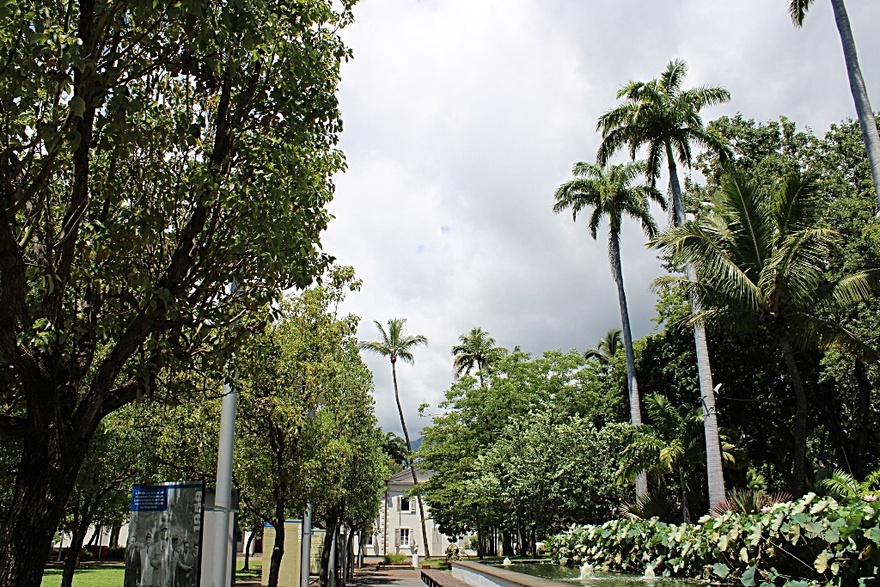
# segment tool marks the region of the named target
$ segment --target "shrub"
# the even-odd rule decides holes
[[[396,564],[408,562],[411,560],[411,556],[404,554],[396,554],[392,553],[384,555],[383,562],[386,564]]]
[[[641,573],[650,567],[657,575],[693,577],[716,581],[739,582],[745,587],[783,585],[799,587],[820,583],[834,587],[863,587],[874,582],[880,562],[880,504],[873,495],[842,504],[829,497],[820,498],[811,493],[796,501],[765,506],[760,513],[748,514],[729,511],[715,517],[705,516],[696,524],[666,524],[654,518],[613,520],[598,526],[576,526],[548,540],[548,548],[554,561],[564,565],[587,563],[607,569]]]

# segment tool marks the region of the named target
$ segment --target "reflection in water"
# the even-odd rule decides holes
[[[586,563],[583,567],[564,567],[552,564],[534,563],[526,564],[512,564],[508,569],[530,575],[557,581],[576,583],[593,587],[693,587],[699,583],[697,580],[675,579],[655,576],[652,568],[647,569],[644,576],[628,575],[598,571]]]

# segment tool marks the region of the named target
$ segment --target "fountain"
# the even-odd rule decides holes
[[[509,557],[505,557],[502,564],[505,566],[511,566],[512,564],[512,563]]]
[[[655,572],[654,571],[654,567],[650,565],[648,565],[645,570],[644,577],[646,579],[652,579],[656,578]]]
[[[592,578],[594,575],[594,567],[590,563],[586,562],[581,566],[580,572],[580,579],[584,580]]]

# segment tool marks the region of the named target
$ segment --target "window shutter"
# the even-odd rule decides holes
[[[395,529],[395,537],[394,544],[395,542],[395,547],[399,547],[400,545],[400,529]]]

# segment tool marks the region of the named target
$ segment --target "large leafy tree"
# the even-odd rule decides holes
[[[620,389],[625,382],[603,376],[577,351],[548,351],[538,358],[515,350],[498,361],[484,386],[476,378],[466,376],[454,381],[440,407],[445,409],[424,431],[425,439],[419,451],[423,463],[436,474],[424,485],[432,516],[444,532],[453,535],[476,530],[480,536],[480,552],[485,552],[494,528],[502,537],[505,555],[513,555],[512,538],[520,529],[538,526],[537,517],[548,513],[535,508],[517,510],[516,501],[503,492],[496,469],[484,471],[487,457],[504,434],[506,450],[517,451],[528,441],[524,422],[530,422],[529,413],[537,411],[553,412],[556,424],[576,418],[578,427],[600,430],[608,424],[623,421],[626,409]],[[573,474],[570,485],[553,472],[555,483],[569,488],[559,490],[560,499],[572,504],[586,493],[605,490],[592,482],[580,488],[572,488],[581,480],[600,474],[608,463],[606,458],[601,467],[594,463]],[[551,458],[561,459],[560,467],[579,468],[580,457],[568,458],[576,453],[588,459],[595,455],[575,447],[582,436],[578,433],[565,448],[550,448],[542,441],[543,449],[551,452],[542,463]],[[598,500],[593,509],[587,502],[560,512],[559,518],[573,522],[572,512],[591,510],[590,519],[600,518],[607,502]],[[524,485],[532,483],[543,465],[535,461]],[[548,433],[544,427],[536,427],[529,435],[529,439]],[[495,464],[504,460],[503,451],[499,449],[490,460]],[[518,456],[518,467],[528,467],[527,458]]]
[[[238,350],[235,361],[241,390],[239,425],[240,445],[236,454],[236,477],[247,509],[275,528],[276,538],[271,550],[269,585],[277,585],[285,541],[284,520],[301,515],[309,501],[318,517],[336,505],[345,487],[337,481],[339,472],[349,470],[351,456],[368,452],[351,446],[352,435],[372,434],[375,426],[370,393],[373,384],[370,373],[360,358],[352,335],[358,320],[352,316],[337,317],[333,310],[347,292],[360,287],[351,267],[332,268],[323,286],[312,288],[286,300],[279,308],[281,318]]]
[[[621,230],[624,216],[628,216],[638,221],[649,238],[656,234],[657,229],[649,208],[649,201],[653,200],[665,207],[665,201],[656,189],[643,185],[634,185],[635,180],[642,175],[644,168],[641,164],[614,165],[607,171],[594,164],[580,162],[572,169],[576,178],[561,185],[556,192],[554,210],[557,214],[570,209],[575,221],[579,213],[590,211],[589,228],[592,238],[596,239],[599,225],[606,216],[609,223],[608,251],[613,279],[617,287],[624,348],[626,356],[627,386],[629,396],[631,424],[638,425],[642,422],[631,330],[623,278],[620,249]],[[647,491],[647,481],[643,475],[636,480],[636,492],[640,495]]]
[[[20,439],[19,465],[11,502],[0,524],[0,584],[38,586],[49,546],[90,441],[103,417],[157,386],[157,382],[178,365],[193,368],[207,351],[223,351],[241,313],[278,297],[285,288],[307,285],[326,262],[316,243],[330,216],[324,208],[332,194],[331,176],[343,167],[342,154],[334,149],[341,126],[336,97],[340,63],[348,54],[337,33],[351,18],[351,1],[303,0],[292,5],[256,0],[234,3],[190,2],[161,5],[139,2],[30,0],[7,3],[0,13],[0,150],[0,366],[9,376],[0,393],[0,436]],[[228,296],[225,289],[235,280],[239,287]]]
[[[844,0],[831,0],[836,25],[841,41],[850,86],[870,166],[876,199],[880,204],[880,135],[859,64],[857,51]],[[796,26],[801,27],[807,12],[814,0],[789,0],[789,10],[792,20]]]
[[[799,495],[805,490],[807,399],[795,352],[797,347],[843,345],[862,353],[874,353],[852,334],[838,325],[818,317],[816,311],[822,304],[845,303],[868,299],[872,294],[873,281],[871,273],[862,272],[838,280],[828,281],[826,262],[839,235],[832,229],[812,227],[811,221],[815,219],[813,192],[810,184],[794,173],[772,190],[758,189],[740,172],[731,169],[722,179],[722,186],[708,203],[704,214],[658,237],[656,243],[696,269],[701,282],[685,281],[685,285],[707,302],[705,308],[691,315],[694,322],[714,320],[733,328],[766,328],[777,343],[790,375],[796,404],[793,432],[792,490]]]
[[[480,327],[474,327],[467,333],[459,336],[459,343],[451,348],[454,359],[454,366],[456,378],[475,370],[482,384],[484,380],[483,370],[490,368],[491,364],[508,352],[505,348],[496,346],[496,340]]]
[[[628,147],[633,161],[641,148],[645,146],[648,177],[652,186],[656,183],[665,159],[669,176],[672,224],[677,227],[685,223],[685,213],[678,173],[678,163],[689,168],[693,162],[693,144],[722,154],[726,153],[726,148],[718,136],[706,130],[700,112],[703,108],[730,100],[729,92],[722,87],[706,86],[686,90],[682,88],[687,69],[686,62],[679,60],[670,61],[661,76],[646,82],[630,81],[618,91],[617,98],[625,101],[601,116],[596,127],[603,137],[597,157],[600,164],[605,164],[621,148]],[[705,328],[699,323],[693,327],[698,363],[700,395],[703,407],[707,449],[707,471],[709,500],[712,505],[725,499],[724,481],[716,415],[710,362]],[[699,310],[699,300],[691,299],[694,312]],[[686,267],[688,278],[695,279],[691,267]]]
[[[380,333],[380,340],[360,343],[360,348],[388,358],[391,364],[396,405],[407,448],[407,463],[411,472],[414,487],[418,486],[417,472],[412,459],[412,444],[406,423],[399,392],[396,368],[398,360],[414,365],[413,349],[422,345],[427,345],[428,341],[426,337],[420,334],[414,335],[405,335],[403,331],[406,323],[406,319],[398,318],[390,318],[387,331],[378,321],[373,321]],[[421,494],[416,493],[426,557],[430,555]]]

